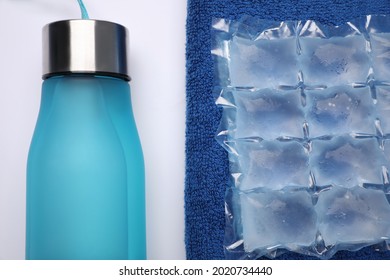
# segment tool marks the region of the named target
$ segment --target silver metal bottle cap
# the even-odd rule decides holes
[[[54,22],[43,27],[43,79],[56,75],[71,74],[91,74],[118,77],[129,81],[127,48],[128,40],[128,30],[123,26],[115,23],[104,21],[79,19],[81,20],[69,20]]]

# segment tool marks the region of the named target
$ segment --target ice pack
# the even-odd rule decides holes
[[[390,250],[390,17],[385,15],[369,15],[338,26],[325,25],[313,20],[274,22],[251,17],[244,17],[237,20],[215,19],[212,25],[213,42],[211,52],[214,59],[215,95],[217,105],[222,108],[222,116],[216,139],[228,152],[230,164],[230,177],[225,199],[226,205],[225,253],[228,259],[256,259],[264,256],[272,258],[286,251],[290,251],[325,259],[331,258],[338,250],[357,250],[370,245],[375,250]]]

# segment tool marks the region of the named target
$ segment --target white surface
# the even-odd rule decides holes
[[[186,1],[180,0],[127,0],[94,1],[84,0],[91,18],[114,21],[128,27],[130,31],[132,94],[133,107],[144,152],[146,167],[147,241],[149,259],[185,259],[184,240],[184,144],[185,122],[185,31]],[[0,0],[0,259],[23,259],[25,242],[25,172],[27,155],[39,108],[41,81],[41,28],[47,23],[64,19],[79,18],[80,14],[76,0]]]

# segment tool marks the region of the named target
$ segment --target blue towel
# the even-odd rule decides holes
[[[223,243],[225,222],[224,209],[224,197],[229,175],[228,155],[215,140],[215,133],[219,124],[221,113],[220,109],[215,105],[215,98],[212,93],[213,83],[213,64],[210,52],[211,18],[223,18],[236,19],[243,15],[249,15],[278,21],[287,20],[301,20],[310,19],[317,20],[323,23],[340,24],[360,16],[371,14],[390,14],[390,0],[384,0],[287,0],[188,0],[187,31],[187,47],[186,51],[187,67],[187,95],[186,140],[185,220],[186,226],[185,238],[187,259],[224,259]],[[356,252],[341,251],[335,255],[333,259],[390,259],[390,252],[376,252],[371,246]],[[293,253],[282,254],[278,259],[309,259],[311,258]]]

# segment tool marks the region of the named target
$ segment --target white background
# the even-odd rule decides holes
[[[130,32],[132,91],[133,108],[144,152],[146,167],[147,242],[149,259],[185,259],[184,240],[184,146],[185,124],[185,34],[186,0],[180,0],[84,0],[91,18],[113,21],[128,27]],[[81,17],[76,0],[0,0],[0,259],[24,259],[25,233],[25,175],[27,155],[39,108],[41,83],[41,29],[47,23],[59,20]]]

